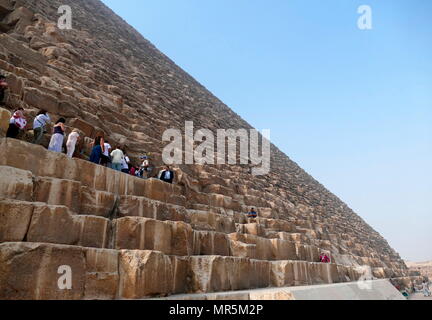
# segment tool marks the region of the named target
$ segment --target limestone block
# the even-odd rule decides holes
[[[254,223],[250,223],[248,224],[240,225],[240,231],[241,233],[245,233],[257,236],[263,237],[266,235],[265,228],[260,224]]]
[[[120,274],[119,293],[119,298],[124,299],[138,299],[157,296],[165,296],[172,293],[173,289],[173,267],[170,258],[159,252],[153,251],[131,251],[123,250],[120,252],[119,265]]]
[[[113,214],[115,207],[117,197],[113,194],[108,192],[100,191],[83,186],[81,189],[81,204],[80,208],[79,213],[83,215],[93,215],[103,217],[109,217]]]
[[[204,211],[188,210],[187,214],[188,214],[189,218],[194,229],[220,232],[227,233],[232,233],[236,230],[234,221],[232,217],[224,216],[219,214],[211,213]]]
[[[203,293],[223,291],[229,291],[233,289],[230,283],[229,284],[226,262],[226,258],[215,256],[209,256],[197,257],[195,256],[190,258],[190,268],[192,273],[191,284],[191,290],[195,293]]]
[[[11,118],[11,113],[7,110],[3,108],[0,108],[0,134],[6,135],[7,130],[8,130],[10,118]]]
[[[12,200],[2,200],[0,203],[0,242],[16,242],[23,241],[27,233],[32,216],[33,212],[33,207],[32,203]]]
[[[125,217],[130,216],[152,218],[152,219],[163,220],[161,219],[157,219],[160,206],[166,207],[165,203],[155,201],[144,197],[140,197],[127,195],[119,197],[119,204],[118,213],[120,217]]]
[[[163,221],[167,220],[176,221],[186,221],[186,209],[183,207],[167,204],[159,201],[153,200],[143,197],[132,196],[126,195],[127,196],[120,196],[118,213],[120,217],[133,216],[150,218]]]
[[[117,249],[144,250],[153,250],[160,251],[166,254],[170,254],[172,249],[172,227],[167,223],[151,219],[132,217],[124,217],[116,220],[114,224],[115,236],[114,242]]]
[[[335,264],[312,263],[310,266],[310,275],[312,284],[330,284],[338,282],[342,282],[339,279],[339,275],[337,267]]]
[[[107,248],[110,240],[109,237],[110,232],[111,224],[110,220],[101,217],[91,216],[74,216],[75,221],[79,227],[79,245],[84,247],[99,248]]]
[[[190,258],[190,263],[191,281],[190,288],[192,292],[199,293],[239,290],[260,287],[267,287],[270,283],[270,264],[266,261],[251,260],[243,258],[212,256],[203,256],[199,257],[195,256]]]
[[[21,96],[24,84],[22,78],[18,77],[12,73],[8,75],[7,76],[6,80],[8,84],[8,88],[11,93]]]
[[[36,176],[42,176],[62,179],[75,180],[79,180],[79,174],[81,169],[81,163],[79,163],[75,160],[70,160],[64,154],[49,152],[41,146],[38,146],[14,139],[2,139],[1,143],[4,150],[0,155],[0,165],[9,166],[32,172]]]
[[[273,249],[273,245],[270,239],[268,239],[260,237],[256,237],[256,256],[258,260],[276,260],[276,255],[274,254],[278,253]]]
[[[0,245],[0,299],[15,300],[81,300],[84,296],[84,292],[86,272],[86,263],[84,253],[82,249],[78,247],[62,246],[53,246],[44,244],[30,243],[5,243]],[[60,266],[69,266],[72,273],[72,285],[71,290],[61,290],[58,285],[60,277],[65,274],[58,274]],[[60,284],[64,283],[60,280]]]
[[[171,247],[170,254],[178,256],[187,256],[192,255],[194,243],[193,244],[194,238],[194,231],[190,225],[186,223],[182,222],[178,222],[168,221],[167,224],[171,226],[171,230],[172,234],[171,239]],[[223,245],[220,244],[221,240],[214,241],[217,252],[222,252],[226,253],[226,251],[222,251]]]
[[[295,231],[295,228],[292,223],[288,222],[289,221],[271,219],[267,219],[266,222],[266,228],[272,229],[276,231],[283,232],[291,232]]]
[[[272,239],[268,241],[270,241],[272,248],[273,256],[275,260],[297,260],[298,258],[296,250],[296,246],[294,242],[291,242],[283,240],[276,239]]]
[[[181,187],[177,185],[166,183],[160,180],[156,179],[145,180],[145,187],[143,196],[151,199],[175,204],[185,206],[185,198],[181,197],[183,192]]]
[[[230,244],[231,254],[236,257],[246,258],[255,259],[257,258],[256,249],[256,245],[254,244],[247,244],[239,241],[231,240],[230,239]]]
[[[295,282],[294,265],[292,261],[276,261],[271,263],[271,282],[272,286],[279,287],[287,287],[294,286]]]
[[[301,286],[310,285],[312,284],[312,280],[310,276],[310,262],[298,261],[293,261],[292,264],[293,265],[294,283],[295,286]]]
[[[69,211],[67,207],[61,206],[48,206],[44,204],[35,204],[34,210],[27,237],[28,242],[38,242],[69,245],[79,245],[86,247],[105,248],[108,244],[108,237],[110,221],[103,218],[92,216],[82,216],[72,215]]]
[[[321,253],[320,251],[317,247],[309,245],[304,245],[297,243],[296,245],[297,255],[298,259],[303,261],[316,262],[320,262],[319,257]]]
[[[32,201],[33,195],[33,183],[32,176],[31,172],[18,169],[11,167],[4,166],[0,166],[0,197],[4,198],[27,201]]]
[[[27,238],[28,242],[35,242],[70,245],[79,243],[79,230],[75,220],[73,218],[69,213],[67,207],[61,206],[56,206],[36,205],[30,225]]]
[[[69,125],[70,127],[78,129],[82,131],[86,137],[92,138],[96,138],[95,137],[93,134],[95,129],[94,126],[85,121],[81,119],[75,118],[74,118],[69,121]]]
[[[81,183],[76,181],[61,179],[42,177],[38,177],[35,181],[34,196],[34,200],[38,202],[44,202],[50,205],[59,205],[68,207],[72,211],[76,213],[80,212],[81,192]]]
[[[250,260],[249,265],[250,263],[249,272],[249,282],[250,280],[249,287],[252,288],[265,288],[271,286],[271,262],[267,261],[254,260]]]
[[[59,106],[58,101],[55,97],[49,94],[41,92],[40,90],[34,88],[30,88],[26,87],[24,90],[24,95],[23,99],[25,103],[32,107],[36,109],[44,109],[53,114],[60,114]]]
[[[85,249],[86,265],[86,271],[85,292],[84,299],[91,300],[111,300],[116,299],[119,281],[119,252],[114,250],[90,249]]]
[[[170,256],[172,266],[173,270],[173,288],[172,290],[173,294],[185,293],[189,291],[188,287],[189,285],[188,277],[189,277],[189,257]]]
[[[219,233],[211,231],[195,231],[193,239],[193,255],[211,255],[230,256],[230,243],[227,235],[223,233]]]

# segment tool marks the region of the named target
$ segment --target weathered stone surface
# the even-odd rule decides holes
[[[11,200],[2,200],[0,203],[0,242],[14,242],[23,241],[27,233],[30,222],[32,217],[33,211],[33,204],[28,202],[24,202]]]
[[[173,267],[170,258],[158,252],[152,251],[123,251],[120,252],[120,273],[119,296],[122,299],[138,299],[155,296],[164,296],[172,293],[173,289]]]
[[[31,172],[18,169],[12,167],[0,166],[0,198],[6,198],[18,200],[29,201],[33,201],[33,183],[32,176]]]
[[[140,197],[127,195],[125,196],[121,196],[119,202],[118,214],[122,217],[131,216],[144,217],[163,221],[167,220],[176,221],[186,221],[186,208],[169,204],[143,197]]]
[[[9,126],[9,121],[11,117],[11,113],[7,110],[2,108],[0,108],[0,136],[5,136]]]
[[[233,218],[203,211],[188,210],[187,214],[189,218],[194,229],[203,230],[214,231],[226,233],[232,233],[236,230]]]
[[[88,249],[86,251],[86,271],[85,292],[84,299],[91,300],[109,300],[116,299],[117,297],[119,281],[119,252],[114,250]]]
[[[81,204],[79,209],[79,213],[85,215],[92,215],[104,217],[109,217],[114,214],[115,209],[115,205],[117,200],[117,196],[115,194],[107,192],[94,190],[87,187],[81,187],[80,191],[81,197]]]
[[[171,254],[172,233],[172,229],[169,224],[159,221],[150,219],[130,217],[125,218],[122,218],[115,221],[115,247],[118,249],[145,250],[153,250],[160,251],[166,254]]]
[[[38,177],[35,181],[34,196],[34,200],[38,202],[44,202],[51,205],[61,205],[67,207],[74,212],[78,213],[80,212],[81,192],[81,183],[76,181],[43,177],[44,178]]]
[[[187,257],[170,256],[172,266],[173,270],[173,285],[172,292],[173,294],[184,293],[189,291],[190,280],[189,271],[189,258]]]
[[[165,183],[159,180],[155,179],[150,179],[146,181],[144,192],[144,196],[148,198],[160,201],[185,206],[185,199],[182,193],[182,188],[176,185]]]
[[[191,287],[192,291],[201,293],[222,291],[239,290],[247,288],[265,287],[270,285],[270,264],[265,261],[261,261],[238,258],[214,256],[205,256],[201,257],[190,257],[190,266],[192,274]]]
[[[109,220],[92,216],[77,216],[70,213],[67,207],[59,206],[49,206],[42,204],[36,204],[34,208],[32,217],[27,236],[27,241],[34,242],[58,244],[71,245],[79,245],[85,247],[105,248],[108,243],[109,224]]]
[[[257,246],[254,244],[247,244],[239,241],[231,240],[230,241],[230,245],[231,245],[230,249],[233,256],[237,257],[246,258],[256,259],[257,258],[256,249]]]
[[[0,299],[15,300],[75,300],[82,299],[84,295],[86,268],[85,256],[83,250],[77,247],[61,246],[52,246],[43,244],[31,243],[5,243],[0,245],[0,289]],[[72,290],[60,290],[58,283],[59,279],[62,275],[58,273],[60,266],[69,266],[72,271]]]
[[[193,251],[194,255],[210,255],[229,256],[231,255],[230,248],[230,242],[227,234],[210,231],[194,231],[193,247]]]

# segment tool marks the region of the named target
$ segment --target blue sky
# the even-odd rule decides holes
[[[417,261],[432,260],[432,1],[422,0],[275,0],[271,1],[255,0],[157,0],[104,0],[104,2],[168,56],[257,129],[271,129],[272,141],[283,151],[352,208],[387,239],[403,258]],[[361,5],[368,5],[372,8],[373,30],[357,29],[357,8]]]

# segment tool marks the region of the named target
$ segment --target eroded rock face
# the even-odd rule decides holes
[[[137,299],[157,295],[167,295],[172,293],[173,273],[173,267],[170,259],[166,256],[158,252],[152,251],[121,251],[120,256],[120,298],[127,299]]]
[[[19,300],[44,300],[61,299],[71,300],[82,299],[84,296],[86,267],[84,251],[78,247],[70,247],[52,246],[34,243],[5,243],[0,245],[0,288],[0,299]],[[59,275],[58,270],[61,265],[67,265],[71,267],[73,271],[72,284],[72,290],[60,290],[58,284]]]

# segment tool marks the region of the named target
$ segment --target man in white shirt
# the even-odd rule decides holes
[[[105,166],[109,168],[111,168],[111,162],[110,153],[112,152],[112,148],[108,141],[107,140],[104,144],[104,151],[101,158],[101,165]]]
[[[122,160],[124,157],[124,155],[122,151],[117,147],[111,154],[112,165],[112,169],[116,170],[117,171],[121,171],[122,169]]]
[[[129,165],[130,161],[129,157],[125,154],[123,158],[122,159],[122,172],[127,173],[129,173]]]
[[[45,130],[46,132],[46,125],[51,122],[51,120],[46,110],[41,110],[37,115],[34,120],[33,125],[34,136],[33,140],[33,144],[41,145],[39,144],[41,143]]]

